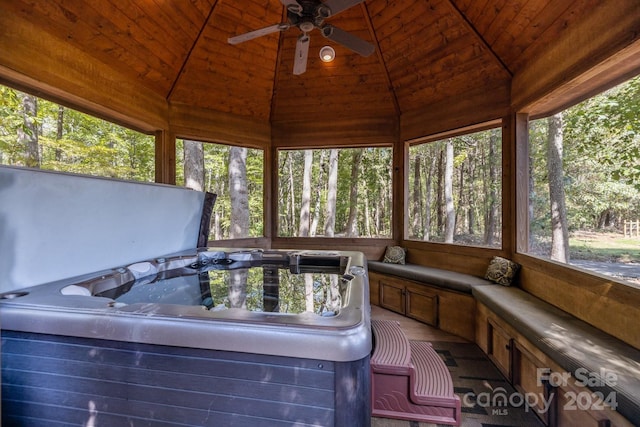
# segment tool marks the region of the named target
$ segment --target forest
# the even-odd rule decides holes
[[[568,236],[577,230],[621,230],[623,221],[640,219],[640,76],[557,114],[530,122],[529,172],[530,253],[567,262],[569,258]],[[327,148],[279,150],[277,156],[277,235],[283,237],[392,237],[392,147],[331,148],[331,141],[327,141]],[[500,127],[410,146],[408,155],[405,224],[405,235],[407,239],[492,247],[501,247],[502,208],[501,131]],[[154,176],[154,138],[7,87],[0,86],[0,164],[12,165],[151,182]],[[261,150],[226,145],[179,140],[177,144],[177,184],[219,194],[212,220],[212,240],[263,236],[263,205],[264,156]]]

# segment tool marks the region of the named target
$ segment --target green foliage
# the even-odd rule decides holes
[[[369,148],[339,149],[335,225],[335,237],[345,236],[350,207],[350,194],[352,186],[358,186],[358,208],[357,227],[360,237],[391,237],[391,215],[392,211],[391,186],[392,149],[388,148]],[[302,196],[304,155],[304,150],[281,150],[278,155],[278,185],[279,202],[278,235],[282,237],[294,237],[298,235],[300,215],[300,201]],[[318,220],[316,236],[323,236],[326,219],[326,209],[328,185],[330,149],[314,149],[311,179],[311,219],[317,216]],[[353,182],[352,178],[353,154],[362,149],[358,182]]]
[[[148,182],[153,181],[155,173],[155,142],[153,136],[146,135],[58,105],[48,101],[39,99],[38,104],[38,114],[37,118],[41,163],[40,167],[44,169]],[[25,148],[18,145],[17,133],[19,129],[24,129],[24,119],[18,91],[0,85],[0,164],[25,166]]]
[[[500,128],[455,137],[411,146],[409,152],[408,197],[408,218],[409,238],[440,242],[444,241],[444,187],[442,183],[444,175],[444,152],[447,141],[452,141],[454,150],[453,195],[456,212],[456,224],[453,243],[486,246],[500,246],[501,240],[501,208],[501,141]],[[491,219],[494,221],[493,239],[487,243],[487,228]],[[495,180],[490,175],[490,167],[494,167]],[[419,164],[419,181],[416,180],[416,168]]]
[[[202,143],[204,154],[205,191],[216,194],[217,198],[213,209],[210,240],[216,240],[229,239],[230,232],[231,210],[228,172],[230,146],[221,144],[207,143]],[[263,193],[264,155],[262,150],[254,149],[247,149],[247,181],[249,200],[249,216],[250,222],[249,237],[260,237],[264,235],[263,214]],[[184,185],[184,159],[183,140],[179,139],[176,143],[176,185]]]
[[[570,230],[599,228],[603,226],[619,226],[619,221],[625,218],[632,219],[640,217],[640,105],[640,76],[628,82],[587,100],[563,112],[564,126],[564,149],[563,162],[568,222]],[[546,120],[542,119],[530,122],[530,157],[532,165],[531,174],[534,187],[530,195],[533,212],[531,232],[534,239],[543,240],[548,239],[549,223],[549,202],[546,169]],[[603,221],[603,215],[617,219],[617,223]]]
[[[622,221],[640,219],[640,76],[623,84],[574,106],[562,112],[564,124],[563,161],[565,198],[569,231],[586,230],[621,229]],[[547,257],[550,238],[550,215],[546,157],[547,131],[546,118],[530,122],[529,131],[531,168],[529,172],[533,187],[529,199],[533,216],[530,222],[530,251]],[[585,258],[590,253],[597,258],[596,253],[583,250],[581,246],[570,243],[572,256]]]

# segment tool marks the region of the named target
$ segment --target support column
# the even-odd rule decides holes
[[[175,135],[165,130],[160,130],[155,133],[155,182],[174,185],[176,184],[176,140]]]

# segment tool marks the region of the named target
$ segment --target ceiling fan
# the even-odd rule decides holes
[[[310,38],[308,33],[317,28],[324,37],[337,43],[365,57],[373,53],[375,49],[374,45],[364,40],[330,24],[323,23],[326,19],[360,3],[365,0],[327,0],[323,2],[319,0],[280,0],[287,10],[287,22],[272,25],[267,27],[229,38],[228,43],[234,45],[269,34],[286,30],[293,26],[298,27],[301,32],[296,45],[295,57],[293,73],[297,75],[303,74],[306,70]]]

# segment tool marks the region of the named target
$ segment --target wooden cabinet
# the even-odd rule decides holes
[[[427,324],[434,326],[438,326],[438,294],[430,290],[427,287],[410,283],[404,283],[400,281],[386,279],[380,281],[380,305],[382,307],[415,319]]]
[[[628,427],[633,425],[609,406],[615,403],[615,393],[609,396],[604,396],[608,401],[602,401],[599,396],[583,385],[577,383],[573,375],[561,368],[530,341],[481,303],[477,303],[476,342],[479,346],[522,396],[528,396],[528,401],[543,423],[550,427],[598,427],[623,426]],[[551,383],[548,378],[555,378]]]
[[[512,384],[523,396],[531,396],[528,401],[532,406],[532,408],[546,425],[555,424],[550,420],[555,420],[557,411],[557,392],[552,389],[548,381],[544,381],[541,372],[545,372],[549,369],[543,363],[523,346],[513,339],[511,344],[512,356]]]
[[[405,297],[406,293],[405,288],[405,283],[391,279],[384,278],[384,279],[379,280],[380,302],[380,306],[387,309],[404,315],[405,311],[406,301]]]
[[[380,306],[387,309],[412,318],[433,326],[438,326],[438,295],[425,286],[416,284],[405,280],[381,276],[378,277],[380,296],[379,298]]]
[[[512,356],[513,338],[500,326],[492,319],[488,319],[487,324],[487,354],[491,360],[498,368],[507,379],[511,380],[512,376]]]
[[[405,289],[405,315],[409,317],[437,327],[439,322],[438,297],[437,293],[424,286],[408,283]]]
[[[430,325],[437,327],[442,330],[462,337],[471,341],[475,340],[476,303],[474,298],[468,294],[447,290],[439,287],[373,272],[369,272],[370,299],[371,303]]]

